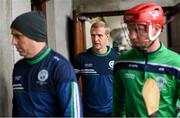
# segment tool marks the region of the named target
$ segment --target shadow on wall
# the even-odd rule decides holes
[[[74,47],[73,32],[73,21],[69,16],[65,17],[67,18],[66,22],[67,21],[66,25],[67,29],[66,33],[67,32],[66,36],[67,34],[67,44],[69,56],[69,59],[72,64],[74,63]]]

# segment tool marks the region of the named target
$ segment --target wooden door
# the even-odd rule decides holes
[[[79,13],[77,11],[73,11],[73,21],[74,25],[73,23],[74,38],[74,56],[75,56],[79,53],[86,50],[86,46],[85,31],[85,23],[84,21],[79,19]]]

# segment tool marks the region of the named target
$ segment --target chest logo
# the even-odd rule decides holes
[[[38,73],[38,80],[41,81],[46,81],[48,78],[48,71],[44,69],[42,70]]]

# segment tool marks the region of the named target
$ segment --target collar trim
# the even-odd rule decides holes
[[[28,60],[26,61],[30,64],[35,64],[39,62],[47,56],[51,50],[51,48],[48,48],[44,53],[37,58],[33,60]]]

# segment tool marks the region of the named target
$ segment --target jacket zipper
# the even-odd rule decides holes
[[[145,73],[147,69],[148,58],[148,54],[147,51],[144,51],[145,63],[143,73],[143,78],[145,81]]]

